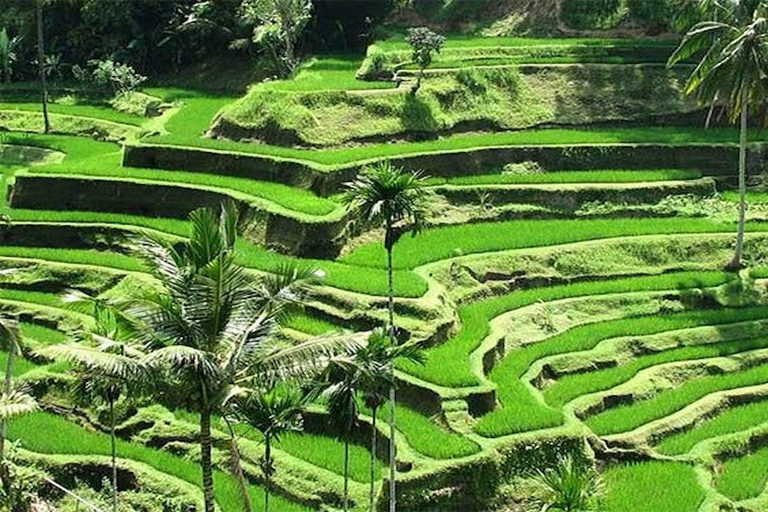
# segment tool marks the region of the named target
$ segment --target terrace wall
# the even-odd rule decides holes
[[[186,218],[192,210],[202,207],[218,207],[223,200],[231,199],[228,195],[211,190],[180,186],[117,180],[65,177],[18,175],[9,201],[13,208],[93,211],[141,215],[155,217]],[[262,244],[282,252],[301,256],[332,257],[337,254],[342,244],[347,222],[343,219],[317,222],[306,221],[267,210],[257,205],[239,199],[243,237],[255,243]]]
[[[737,145],[711,145],[615,144],[610,145],[519,146],[488,147],[391,157],[392,163],[410,170],[420,170],[431,176],[446,177],[487,174],[499,172],[506,164],[533,161],[550,171],[567,170],[677,168],[699,170],[706,176],[735,176],[738,157]],[[343,184],[356,176],[361,169],[360,163],[325,169],[307,162],[274,158],[268,156],[193,148],[168,146],[137,145],[125,147],[123,162],[124,166],[189,171],[273,181],[311,190],[324,197],[339,191]],[[763,144],[751,148],[749,158],[749,171],[754,174],[761,169],[767,156]]]

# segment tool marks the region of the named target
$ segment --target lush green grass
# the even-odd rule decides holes
[[[394,251],[394,266],[399,269],[410,269],[429,263],[462,255],[545,246],[616,237],[661,234],[692,234],[736,231],[736,225],[716,222],[708,219],[682,218],[667,218],[663,219],[532,220],[469,224],[428,229],[416,237],[404,236],[396,243]],[[369,244],[360,247],[340,260],[356,266],[386,268],[386,252],[380,244]],[[764,231],[768,229],[768,224],[755,222],[750,225],[751,231]]]
[[[282,325],[287,328],[311,335],[318,336],[343,330],[340,326],[326,320],[301,312],[301,313],[292,314]]]
[[[588,46],[612,48],[628,47],[633,48],[637,47],[644,48],[652,47],[673,48],[675,43],[667,40],[651,39],[641,39],[635,38],[631,39],[591,38],[539,38],[517,37],[479,37],[475,35],[460,33],[446,33],[445,49],[458,48],[532,47],[545,47],[549,46],[562,47]],[[376,41],[375,45],[386,51],[397,50],[408,50],[409,46],[405,39],[405,33],[397,33],[383,40]]]
[[[0,257],[35,259],[73,264],[90,265],[129,271],[140,271],[144,270],[140,262],[135,258],[121,254],[103,251],[78,249],[60,249],[29,247],[0,246]]]
[[[322,281],[326,285],[350,291],[379,296],[387,296],[388,284],[388,277],[385,269],[367,269],[335,261],[304,259],[299,259],[275,253],[241,240],[237,244],[236,257],[243,265],[266,271],[275,271],[287,262],[312,269],[322,269],[326,274]],[[395,294],[399,297],[421,297],[427,290],[427,283],[420,277],[412,272],[402,270],[394,273],[394,284]]]
[[[694,467],[681,463],[659,462],[654,461],[630,465],[616,466],[609,469],[604,474],[607,490],[607,495],[603,502],[605,512],[696,512],[705,497],[704,491],[698,483]]]
[[[403,434],[411,448],[422,454],[435,459],[451,459],[470,455],[480,451],[480,447],[472,441],[458,433],[439,426],[431,419],[407,407],[399,405],[396,408],[396,420],[397,430]],[[386,406],[379,410],[379,421],[383,424],[389,424],[389,410]],[[363,408],[366,413],[370,415],[370,411]]]
[[[664,170],[607,170],[550,172],[532,173],[509,173],[463,176],[448,178],[430,178],[427,182],[431,185],[485,185],[508,184],[559,184],[582,183],[629,183],[696,179],[702,176],[701,172],[693,170],[683,170],[668,169]]]
[[[146,142],[206,148],[299,160],[332,167],[363,161],[423,153],[464,150],[483,147],[528,145],[539,146],[593,144],[664,144],[673,145],[696,144],[734,144],[738,142],[738,131],[731,128],[708,129],[692,127],[637,127],[578,129],[539,129],[449,136],[432,141],[392,144],[388,143],[363,145],[318,151],[314,149],[301,149],[199,137],[207,129],[213,107],[209,105],[196,105],[190,100],[189,106],[171,119],[166,127],[170,135],[149,137]],[[750,136],[752,141],[765,140],[768,134],[753,132]],[[227,103],[218,99],[217,110]]]
[[[768,203],[768,192],[758,191],[747,191],[747,203]],[[729,190],[727,191],[723,191],[721,195],[724,200],[731,202],[738,203],[739,201],[739,195],[737,191]]]
[[[599,414],[588,418],[585,422],[597,435],[607,435],[630,431],[650,422],[672,414],[711,393],[766,383],[768,379],[768,365],[762,365],[731,373],[695,378],[674,389],[663,392],[649,399],[639,401],[633,404],[611,408]]]
[[[641,370],[657,365],[673,362],[726,356],[746,351],[768,347],[768,337],[757,339],[746,339],[680,348],[665,351],[648,356],[638,357],[613,368],[571,375],[559,379],[554,385],[546,390],[544,394],[547,403],[555,407],[561,406],[580,396],[606,390],[616,386],[632,378]]]
[[[69,105],[57,103],[49,103],[49,113],[81,117],[95,118],[117,123],[136,126],[140,126],[147,121],[145,118],[126,113],[121,112],[106,106],[88,105]],[[5,110],[14,110],[34,112],[41,112],[41,106],[39,103],[31,102],[26,98],[17,98],[21,101],[9,101],[4,95],[0,94],[4,101],[0,102],[0,111]]]
[[[549,301],[573,297],[624,292],[683,289],[718,286],[732,278],[729,274],[718,272],[682,272],[662,275],[579,283],[517,291],[507,295],[481,301],[464,306],[458,310],[462,328],[457,335],[441,345],[427,350],[425,364],[419,365],[405,362],[399,365],[401,369],[430,382],[451,387],[471,386],[478,383],[478,379],[469,366],[469,357],[490,331],[490,320],[506,312],[542,301]]]
[[[482,417],[476,426],[476,431],[483,436],[493,437],[557,426],[562,423],[563,415],[560,409],[543,405],[521,379],[534,362],[548,356],[592,349],[603,340],[624,336],[640,336],[700,326],[726,324],[765,318],[768,313],[768,308],[756,308],[704,310],[662,315],[635,317],[578,326],[545,341],[523,347],[515,351],[498,363],[488,377],[497,385],[497,395],[502,407]],[[639,425],[649,421],[647,417],[662,417],[667,414],[660,412],[671,409],[654,408],[651,404],[659,400],[648,400],[633,407],[651,406],[643,409],[645,416],[635,415],[631,417],[628,408],[616,408],[588,419],[587,424],[600,434],[630,430],[622,427],[634,419]],[[768,377],[768,366],[762,370]],[[612,426],[623,420],[618,428]],[[696,382],[700,384],[706,379],[700,379]],[[700,385],[698,389],[706,389]]]
[[[343,468],[344,446],[343,442],[332,437],[308,433],[298,432],[283,435],[273,446],[293,456],[339,475],[343,476]],[[367,447],[354,444],[350,444],[350,456],[349,475],[351,479],[363,483],[370,482],[370,459]],[[241,423],[233,426],[238,435],[252,441],[263,443],[263,435],[249,425]],[[178,418],[195,425],[199,425],[199,415],[187,411],[177,410],[173,414]],[[383,463],[376,458],[375,463],[375,476],[377,480],[381,478]],[[226,428],[222,425],[221,430],[226,433]]]
[[[41,325],[24,322],[21,325],[21,331],[23,342],[27,345],[29,340],[33,341],[36,347],[48,345],[53,345],[63,343],[67,341],[67,336],[60,331],[42,326]]]
[[[311,58],[303,63],[296,75],[291,80],[285,80],[265,82],[253,86],[262,89],[290,92],[359,90],[372,89],[387,89],[396,87],[395,82],[381,82],[356,80],[355,74],[361,63],[361,58],[357,56],[340,56],[320,56]]]
[[[62,299],[59,295],[51,293],[23,290],[7,289],[0,288],[0,300],[5,300],[22,302],[36,304],[53,307],[63,307],[64,305]]]
[[[11,440],[21,440],[23,448],[40,453],[70,455],[110,455],[110,439],[107,435],[89,431],[52,414],[41,412],[13,421],[9,426],[8,435]],[[118,439],[117,449],[118,457],[129,459],[146,464],[162,472],[190,483],[199,486],[201,481],[200,466],[196,463],[168,453]],[[216,470],[214,480],[216,501],[223,510],[234,512],[244,510],[236,479],[229,474]],[[272,498],[276,510],[295,511],[307,510],[307,508],[290,502],[278,495]],[[263,503],[263,489],[252,485],[248,488],[254,503]]]
[[[768,400],[737,406],[722,411],[715,416],[699,422],[693,428],[677,433],[662,440],[656,447],[659,452],[669,455],[678,455],[686,453],[694,447],[699,442],[716,437],[746,430],[759,425],[768,421]]]
[[[722,466],[717,483],[717,490],[721,493],[735,501],[739,501],[755,497],[764,491],[768,477],[768,448],[762,448],[752,453],[742,457],[727,460]]]

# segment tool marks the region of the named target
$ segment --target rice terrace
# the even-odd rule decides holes
[[[485,512],[766,512],[768,504],[768,0],[0,0],[0,372],[0,510],[14,512],[478,511]]]

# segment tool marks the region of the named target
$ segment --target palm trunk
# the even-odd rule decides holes
[[[0,479],[7,495],[10,490],[10,480],[7,468],[4,462],[5,457],[6,425],[6,420],[0,420]],[[14,369],[16,354],[16,344],[15,340],[11,339],[9,349],[4,378],[3,392],[6,397],[9,396],[12,390],[12,378]]]
[[[112,464],[112,490],[113,512],[117,512],[118,504],[118,475],[116,459],[116,447],[115,426],[114,403],[114,399],[110,393],[109,400],[110,422],[111,452]]]
[[[389,419],[390,427],[389,464],[390,475],[389,479],[390,503],[389,507],[391,512],[396,512],[396,448],[395,444],[396,424],[395,406],[396,402],[396,394],[394,385],[389,389],[390,411]],[[387,237],[388,273],[388,291],[389,333],[392,345],[396,345],[394,318],[394,294],[393,271],[393,260],[392,225],[391,221],[387,222]],[[391,369],[394,382],[394,364]]]
[[[269,512],[269,502],[271,486],[272,463],[271,458],[271,435],[267,434],[265,437],[265,507],[265,512]]]
[[[740,269],[744,243],[746,223],[746,188],[748,129],[748,106],[745,95],[741,116],[739,159],[739,217],[735,252],[733,258],[726,267],[735,270]]]
[[[236,435],[229,420],[226,416],[224,418],[230,434],[231,444],[231,450],[232,466],[238,481],[243,500],[244,508],[245,512],[252,512],[253,510],[252,504],[248,490],[248,486],[243,472],[240,453]]]
[[[47,101],[48,103],[48,96],[45,72],[45,61],[44,38],[43,21],[42,0],[36,0],[37,34],[39,70],[41,85],[41,96],[44,121],[44,133],[49,133],[51,129],[48,112]]]
[[[200,418],[200,434],[201,456],[203,489],[205,508],[205,512],[215,512],[215,505],[213,483],[212,452],[211,425],[211,410],[206,406],[201,413]]]
[[[345,439],[344,458],[344,480],[343,503],[343,508],[344,512],[348,512],[349,508],[348,490],[349,486],[349,439]]]
[[[375,465],[377,442],[377,413],[378,407],[372,407],[372,434],[370,458],[370,478],[369,501],[369,512],[373,512],[375,503]]]

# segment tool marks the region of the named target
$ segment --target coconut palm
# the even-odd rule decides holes
[[[686,93],[697,95],[700,102],[713,107],[721,105],[727,109],[731,121],[735,122],[740,119],[739,170],[739,218],[735,253],[727,268],[739,268],[741,264],[746,223],[746,176],[749,112],[763,103],[768,87],[768,5],[765,0],[722,0],[715,2],[702,2],[703,8],[699,11],[709,19],[693,25],[669,60],[670,67],[697,55],[701,58],[687,81]]]
[[[428,215],[427,202],[427,194],[424,188],[424,178],[418,173],[407,173],[393,165],[387,160],[364,170],[357,179],[348,184],[343,199],[354,216],[369,227],[385,226],[384,246],[387,253],[388,283],[388,331],[394,346],[395,342],[394,307],[393,256],[393,247],[405,229],[409,229],[414,236],[422,230],[426,223]],[[391,441],[389,457],[390,481],[390,511],[394,512],[396,507],[395,461],[396,453],[395,443]],[[390,412],[390,439],[394,440],[396,427],[395,409],[396,399],[394,385],[389,388]]]
[[[190,215],[192,230],[189,240],[178,244],[164,239],[145,236],[133,243],[134,252],[144,260],[156,281],[155,286],[148,286],[123,302],[120,307],[132,321],[133,336],[148,350],[143,360],[150,370],[163,377],[164,385],[156,387],[155,393],[171,393],[186,407],[200,414],[200,443],[205,512],[214,511],[211,419],[214,414],[225,415],[230,401],[246,392],[253,382],[275,382],[287,378],[312,374],[336,350],[351,347],[351,342],[343,338],[327,338],[312,340],[287,348],[276,343],[273,334],[281,310],[274,296],[293,297],[304,273],[295,270],[282,278],[258,278],[236,263],[234,252],[238,215],[234,205],[225,204],[218,213],[211,209],[197,210]],[[271,289],[282,284],[283,290]]]
[[[46,77],[45,66],[46,58],[45,58],[43,9],[45,0],[36,0],[36,15],[37,37],[38,60],[39,76],[41,87],[41,99],[44,123],[44,133],[48,134],[51,130],[48,109],[48,91]]]
[[[396,359],[403,358],[418,363],[423,362],[423,353],[420,347],[414,344],[407,344],[395,345],[385,331],[377,328],[369,337],[367,343],[355,352],[354,358],[357,365],[361,365],[367,370],[361,373],[364,377],[362,384],[365,404],[371,410],[372,422],[372,430],[370,450],[370,471],[369,510],[373,512],[375,505],[375,460],[377,448],[377,418],[379,408],[386,402],[388,390],[394,386],[392,368]],[[390,440],[391,444],[395,442],[394,438]]]
[[[265,478],[265,495],[264,508],[265,512],[269,512],[269,502],[272,478],[275,472],[272,453],[272,442],[278,442],[283,434],[294,431],[300,431],[302,427],[302,414],[307,404],[308,398],[298,387],[287,384],[280,384],[270,389],[264,390],[253,390],[236,402],[234,408],[236,417],[256,429],[264,436],[265,452],[262,468]]]

